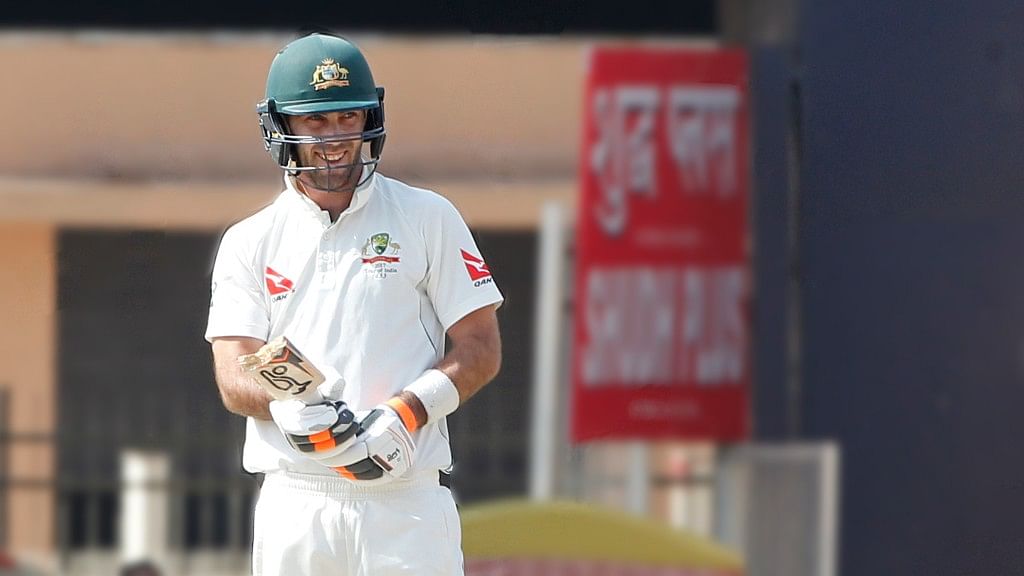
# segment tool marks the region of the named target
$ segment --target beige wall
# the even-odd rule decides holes
[[[220,229],[263,205],[279,190],[280,173],[263,150],[253,106],[262,96],[267,66],[287,36],[245,35],[9,34],[0,34],[0,63],[5,89],[0,91],[0,109],[10,111],[3,130],[8,144],[0,158],[0,222],[50,222],[62,225]],[[556,40],[352,37],[369,57],[378,84],[385,85],[388,138],[380,171],[449,196],[474,228],[535,228],[543,201],[555,198],[571,205],[575,196],[576,151],[586,47],[582,40]]]
[[[54,430],[56,345],[55,307],[56,279],[54,229],[44,224],[0,225],[0,300],[3,304],[4,329],[0,334],[0,347],[4,372],[0,379],[0,385],[11,391],[10,432],[47,435]],[[8,517],[7,532],[11,549],[30,554],[52,549],[55,535],[53,530],[54,498],[52,491],[35,488],[13,487],[7,495]],[[9,476],[21,480],[52,480],[55,454],[51,443],[17,442],[10,446]]]
[[[3,128],[8,142],[20,142],[0,156],[0,174],[137,178],[170,177],[181,178],[252,179],[275,174],[260,141],[254,106],[262,96],[267,69],[277,49],[289,39],[285,36],[141,36],[106,34],[73,36],[0,34],[0,63],[5,89],[0,92],[0,109],[8,111]],[[406,177],[440,179],[483,175],[500,178],[564,177],[574,170],[585,48],[581,41],[458,39],[413,39],[352,36],[369,58],[377,83],[385,86],[388,138],[385,150],[387,171]]]
[[[189,182],[171,181],[118,182],[6,177],[0,176],[0,227],[6,223],[36,222],[78,227],[219,230],[268,204],[280,192],[280,181],[276,176],[262,182],[206,180]],[[501,229],[533,229],[538,222],[541,208],[545,201],[556,199],[571,209],[576,203],[572,179],[556,179],[521,181],[500,181],[473,179],[431,182],[427,184],[453,201],[472,228]]]

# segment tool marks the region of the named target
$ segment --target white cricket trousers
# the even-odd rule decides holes
[[[438,484],[438,472],[420,473],[409,480],[362,488],[341,478],[284,472],[266,474],[255,509],[252,567],[253,576],[462,576],[461,526],[453,498],[449,489]]]

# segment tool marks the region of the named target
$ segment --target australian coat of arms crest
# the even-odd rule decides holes
[[[317,91],[333,87],[343,87],[349,85],[348,76],[348,69],[340,66],[337,62],[330,58],[326,58],[316,68],[313,74],[310,84]]]

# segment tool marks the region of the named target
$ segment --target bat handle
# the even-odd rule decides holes
[[[343,394],[345,383],[343,379],[335,370],[328,368],[322,372],[325,378],[324,382],[317,386],[309,385],[297,395],[282,391],[279,395],[274,395],[278,399],[296,399],[308,404],[317,404],[327,400],[339,401],[343,399]]]

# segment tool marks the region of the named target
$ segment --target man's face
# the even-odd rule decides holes
[[[362,138],[319,144],[308,144],[296,145],[299,166],[321,168],[321,170],[307,171],[300,172],[298,178],[303,184],[320,190],[336,192],[353,190],[362,174],[361,158]],[[358,134],[363,131],[366,120],[366,110],[331,112],[287,116],[288,129],[292,135],[324,137]]]

